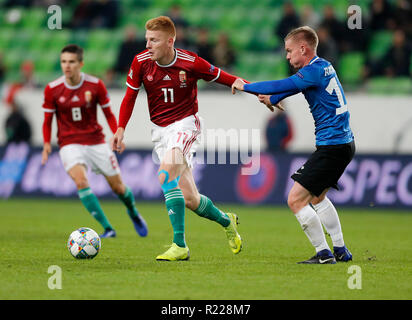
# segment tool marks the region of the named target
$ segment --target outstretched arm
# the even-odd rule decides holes
[[[294,89],[296,90],[292,90],[277,94],[274,94],[270,96],[270,100],[271,104],[275,105],[284,99],[288,97],[296,94],[300,92],[298,89]]]
[[[300,92],[298,89],[276,94],[269,96],[271,95],[263,95],[259,94],[258,98],[260,102],[264,104],[272,111],[274,111],[273,105],[282,111],[284,111],[284,107],[279,103],[284,99],[292,95],[296,94]]]
[[[238,79],[240,79],[244,81],[245,83],[249,83],[248,81],[230,74],[220,69],[220,73],[219,77],[215,80],[215,82],[231,87],[234,82]]]
[[[242,79],[223,70],[222,69],[211,64],[209,62],[198,56],[197,57],[193,66],[193,70],[199,79],[202,79],[208,82],[215,82],[231,87],[233,83],[234,83],[236,79]],[[246,83],[250,83],[244,79]]]
[[[238,90],[256,94],[277,94],[289,92],[289,93],[294,92],[300,92],[300,91],[293,81],[289,78],[285,78],[287,79],[269,81],[265,81],[247,84],[244,84],[239,81],[235,81],[232,86],[232,93],[235,94],[235,91]]]
[[[124,131],[131,116],[133,111],[136,99],[138,94],[138,90],[131,89],[130,87],[127,87],[126,93],[121,105],[119,115],[119,124],[116,132],[113,137],[111,142],[112,150],[116,151],[120,153],[124,150],[124,146],[122,149],[122,145],[124,136]]]

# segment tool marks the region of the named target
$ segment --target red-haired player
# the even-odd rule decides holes
[[[155,259],[171,261],[189,259],[189,250],[185,241],[185,206],[200,216],[219,223],[225,230],[232,252],[236,254],[240,252],[242,247],[242,240],[236,229],[238,217],[232,213],[225,213],[218,209],[209,198],[198,192],[191,170],[193,154],[200,143],[200,136],[203,129],[203,123],[198,114],[197,89],[197,81],[201,79],[211,82],[216,82],[230,87],[237,78],[212,65],[194,53],[174,47],[176,32],[173,21],[168,17],[162,16],[146,21],[146,50],[136,55],[132,63],[127,79],[127,91],[121,105],[119,119],[119,126],[112,143],[112,149],[120,152],[126,126],[131,116],[139,88],[143,85],[147,93],[150,116],[153,125],[152,132],[152,140],[154,144],[154,149],[161,162],[158,174],[159,181],[164,193],[166,206],[174,233],[172,246],[166,251]]]

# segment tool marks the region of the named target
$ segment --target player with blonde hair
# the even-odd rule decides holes
[[[349,124],[350,117],[346,99],[342,86],[331,63],[317,56],[316,51],[318,43],[318,38],[316,33],[312,28],[305,26],[292,30],[285,38],[286,58],[292,67],[298,70],[294,75],[286,79],[246,84],[241,79],[237,79],[232,86],[232,94],[237,90],[243,90],[250,93],[259,94],[259,101],[268,106],[277,104],[286,97],[302,92],[306,99],[315,122],[316,150],[302,167],[293,174],[291,178],[295,181],[288,197],[288,204],[301,226],[316,251],[316,255],[309,259],[301,262],[307,264],[333,264],[337,261],[344,262],[352,260],[352,255],[345,245],[339,217],[334,206],[326,195],[330,188],[338,188],[338,181],[345,169],[353,158],[355,151],[354,137]],[[323,232],[322,224],[330,235],[333,243],[334,254],[330,250]]]

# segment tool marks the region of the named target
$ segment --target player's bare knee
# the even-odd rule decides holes
[[[165,172],[160,172],[159,170],[158,176],[158,180],[160,184],[161,185],[162,185],[166,182],[167,176]],[[166,170],[165,170],[166,172],[168,171]]]
[[[191,210],[195,210],[199,207],[200,199],[200,195],[191,194],[189,195],[184,195],[186,208],[190,209]]]
[[[126,190],[126,188],[124,184],[123,183],[119,183],[117,184],[111,185],[112,190],[115,194],[120,195],[121,195],[125,194]]]
[[[325,189],[320,196],[315,196],[311,199],[311,203],[312,205],[316,205],[323,201],[326,197],[326,195],[329,189]]]
[[[176,174],[174,171],[171,175],[170,171],[166,170],[167,166],[165,167],[162,165],[158,173],[158,179],[162,189],[164,193],[165,193],[173,189],[175,189],[179,187],[179,183],[180,175],[176,176]]]
[[[194,208],[194,199],[189,197],[185,197],[185,204],[186,208],[191,209],[189,210],[193,210],[197,208]]]
[[[288,206],[292,212],[295,212],[296,202],[290,197],[289,196],[287,202]]]
[[[288,198],[287,203],[292,212],[295,213],[299,212],[306,204],[304,203],[298,198],[292,194],[289,194]]]
[[[78,179],[74,179],[74,181],[78,190],[84,189],[89,187],[89,184],[87,178],[76,178]]]
[[[294,195],[292,191],[290,193],[289,191],[287,202],[288,207],[291,209],[295,206],[296,201],[296,197]]]
[[[311,204],[314,205],[316,205],[323,201],[324,197],[322,200],[320,197],[315,197],[311,200]]]
[[[166,153],[162,160],[162,166],[166,166],[168,167],[172,166],[181,165],[185,164],[185,159],[182,151],[180,148],[174,147],[176,148],[173,148]]]

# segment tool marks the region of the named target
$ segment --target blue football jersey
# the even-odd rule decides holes
[[[319,57],[315,56],[308,65],[302,68],[294,75],[290,78],[304,95],[309,104],[310,110],[314,119],[315,125],[316,145],[330,145],[345,144],[351,142],[354,138],[349,123],[350,116],[345,95],[341,84],[333,67],[330,62]]]

